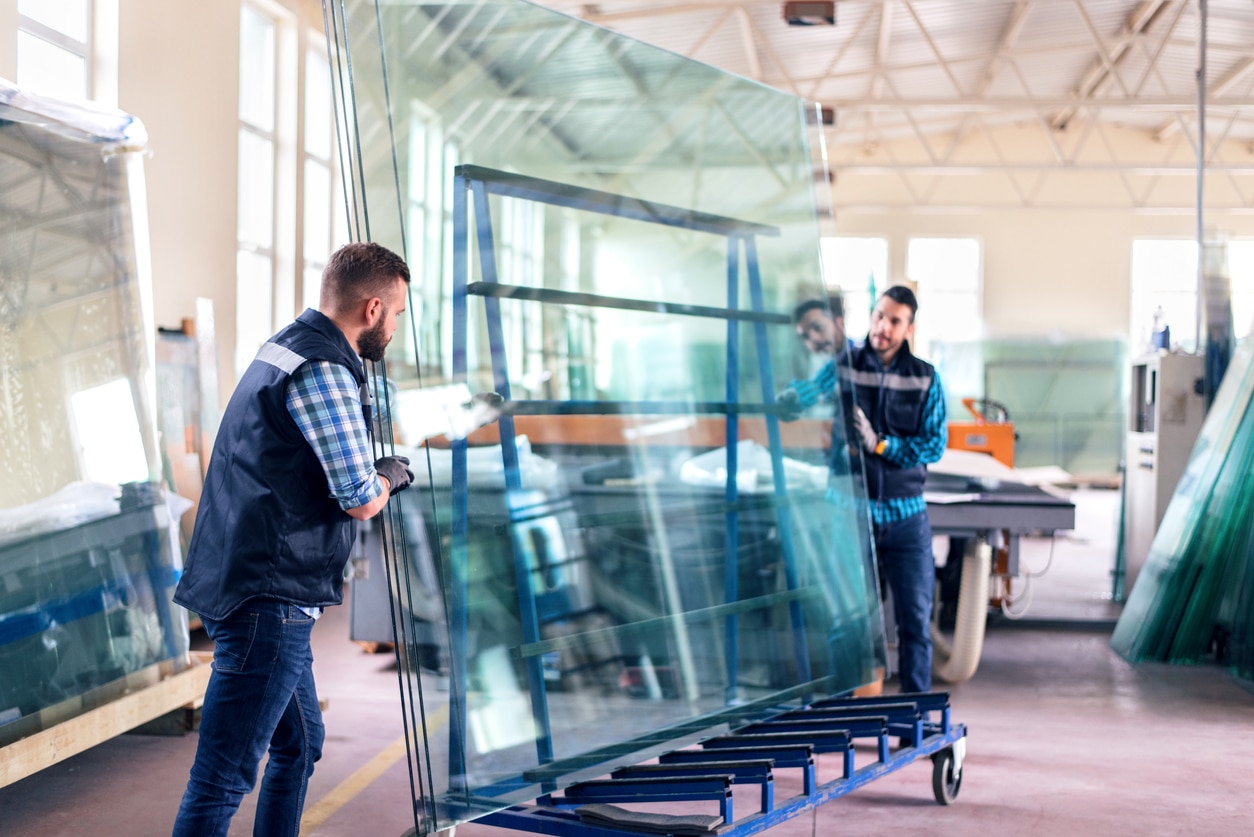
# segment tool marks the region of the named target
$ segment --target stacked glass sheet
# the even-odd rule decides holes
[[[1254,472],[1254,346],[1247,340],[1238,347],[1209,411],[1182,478],[1176,488],[1112,638],[1113,649],[1131,661],[1149,660],[1188,664],[1220,659],[1246,679],[1254,678]]]
[[[186,616],[169,603],[180,556],[164,494],[151,483],[159,475],[152,370],[152,318],[149,310],[142,167],[144,131],[131,117],[31,97],[0,81],[0,204],[4,233],[0,240],[0,746],[149,684],[188,663]]]
[[[1117,474],[1123,454],[1127,352],[1123,341],[1016,338],[942,343],[935,346],[934,359],[945,383],[950,421],[971,421],[971,416],[962,403],[962,398],[988,398],[1005,406],[1016,431],[1015,464],[1020,467],[1055,465],[1075,474]]]
[[[811,376],[831,357],[808,357],[790,320],[796,304],[822,295],[812,164],[801,100],[519,0],[437,3],[348,0],[325,5],[338,101],[350,230],[405,254],[414,274],[408,332],[398,332],[377,385],[381,434],[414,459],[419,479],[394,505],[386,532],[417,830],[426,834],[652,756],[746,716],[869,683],[883,654],[882,622],[866,532],[866,506],[851,473],[841,409],[829,399],[795,422],[774,401],[789,380]],[[488,391],[505,396],[502,418],[461,440],[482,412],[467,399]],[[435,427],[446,434],[418,448]]]

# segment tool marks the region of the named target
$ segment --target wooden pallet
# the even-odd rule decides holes
[[[195,703],[203,697],[211,669],[212,653],[191,652],[191,666],[181,672],[171,673],[153,682],[85,712],[60,721],[0,748],[0,788],[8,785],[166,714]],[[55,707],[41,713],[52,719],[65,712]]]

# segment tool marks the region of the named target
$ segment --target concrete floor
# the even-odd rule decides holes
[[[1097,491],[1080,494],[1077,532],[1054,543],[1038,541],[1024,545],[1024,568],[1032,572],[1050,564],[1047,574],[1035,579],[1030,610],[1019,622],[1000,617],[991,621],[979,670],[970,681],[950,686],[955,719],[970,728],[962,791],[953,806],[940,807],[932,799],[930,762],[921,761],[769,831],[776,837],[899,832],[956,836],[1005,832],[1023,835],[1168,834],[1247,835],[1254,794],[1254,696],[1218,667],[1130,666],[1111,652],[1103,622],[1119,612],[1108,600],[1118,493]],[[347,607],[330,610],[315,630],[315,667],[321,695],[328,702],[326,754],[310,784],[303,834],[391,837],[412,828],[395,667],[389,654],[368,654],[348,640]],[[0,791],[0,835],[168,835],[194,752],[196,736],[168,737],[124,735]],[[512,832],[470,824],[457,827],[457,837],[504,837]],[[254,797],[247,798],[230,834],[250,834]],[[799,788],[790,770],[777,775],[777,800]],[[834,757],[820,759],[820,781],[838,774]],[[740,802],[742,817],[753,807]]]

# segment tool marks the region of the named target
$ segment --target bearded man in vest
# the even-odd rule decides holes
[[[914,292],[903,286],[893,286],[876,300],[866,341],[826,364],[812,380],[794,381],[776,397],[787,421],[799,416],[804,409],[825,400],[835,400],[838,380],[844,405],[848,410],[846,427],[833,426],[834,439],[845,434],[862,455],[875,549],[880,572],[892,593],[898,636],[899,689],[904,693],[931,690],[932,650],[930,627],[935,580],[935,567],[931,545],[932,534],[923,493],[927,464],[939,461],[948,441],[943,389],[934,367],[912,355],[909,344],[918,307]],[[831,451],[832,468],[847,468],[843,439]]]
[[[869,334],[863,346],[851,354],[849,368],[841,370],[841,376],[849,375],[853,401],[852,442],[862,447],[876,555],[880,570],[892,594],[898,637],[899,686],[901,692],[925,692],[931,689],[932,649],[930,627],[935,580],[932,534],[923,493],[927,465],[940,460],[948,440],[943,389],[935,368],[912,354],[910,347],[918,305],[914,292],[903,286],[894,286],[882,293],[872,310]]]
[[[310,308],[261,347],[226,406],[213,449],[185,566],[173,600],[199,615],[215,645],[213,669],[205,695],[196,756],[174,828],[174,835],[225,835],[242,798],[254,788],[261,758],[269,756],[258,798],[254,834],[298,835],[307,784],[322,750],[324,731],[312,670],[310,631],[324,608],[341,603],[343,571],[355,536],[355,525],[376,515],[392,496],[405,489],[414,478],[404,457],[373,458],[367,382],[362,360],[380,361],[406,306],[410,276],[404,260],[378,244],[354,242],[333,253],[323,273],[318,311]]]

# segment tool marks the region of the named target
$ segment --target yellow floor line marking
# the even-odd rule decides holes
[[[368,762],[349,776],[304,813],[301,820],[300,834],[304,835],[319,827],[345,805],[397,762],[406,757],[406,745],[405,736],[401,736],[382,750]],[[448,704],[436,708],[427,719],[426,729],[430,735],[445,725],[448,718]]]

